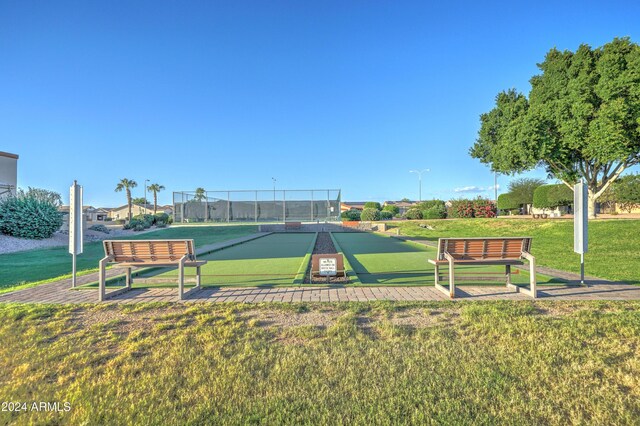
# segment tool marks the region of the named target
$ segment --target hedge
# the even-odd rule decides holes
[[[41,239],[50,238],[62,225],[62,215],[53,203],[27,195],[22,197],[11,197],[4,200],[0,203],[0,233],[20,238],[37,239]]]
[[[378,209],[374,208],[364,208],[361,214],[361,220],[364,221],[378,221],[381,219],[380,212]]]
[[[505,193],[498,196],[497,205],[498,209],[503,210],[516,210],[520,208],[520,206],[515,199],[511,193]]]
[[[378,202],[366,202],[364,206],[364,209],[369,209],[367,208],[375,209],[379,211],[382,209],[381,204]]]
[[[535,208],[546,209],[552,209],[564,205],[570,205],[573,201],[573,191],[563,184],[551,184],[549,185],[543,185],[536,188],[534,192],[533,205]]]

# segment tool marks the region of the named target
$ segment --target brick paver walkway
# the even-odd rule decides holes
[[[249,303],[266,302],[317,302],[393,300],[400,301],[429,301],[450,300],[442,293],[431,286],[409,287],[319,287],[305,286],[297,287],[257,288],[253,287],[223,288],[205,288],[191,295],[185,302],[245,302]],[[640,300],[640,286],[621,284],[598,284],[587,287],[567,286],[539,286],[538,297],[544,300]],[[97,290],[71,290],[69,279],[60,282],[52,283],[1,295],[0,302],[86,303],[95,303],[98,297]],[[532,300],[527,296],[517,293],[500,286],[458,286],[456,300]],[[154,288],[134,289],[111,299],[106,303],[175,302],[179,302],[176,287]]]
[[[191,295],[185,302],[243,302],[248,303],[271,302],[335,302],[388,300],[403,301],[431,301],[450,300],[433,286],[405,287],[362,287],[344,286],[324,287],[307,285],[302,287],[287,287],[265,288],[248,287],[228,288],[205,288]],[[538,286],[539,298],[545,300],[640,300],[640,286],[607,282],[599,279],[596,284],[585,287],[562,285]],[[97,303],[98,290],[71,290],[71,279],[65,279],[60,281],[0,295],[0,302],[55,303]],[[502,286],[462,286],[457,286],[456,300],[532,300],[529,297],[512,291]],[[135,289],[112,298],[107,303],[179,302],[177,286],[168,288],[153,288]],[[198,253],[208,252],[260,237],[265,233],[253,235],[199,248]],[[97,272],[77,278],[80,285],[97,281]],[[106,273],[111,276],[122,274],[122,270],[110,269]]]

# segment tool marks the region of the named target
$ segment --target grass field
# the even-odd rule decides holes
[[[261,285],[292,284],[297,273],[301,267],[307,251],[315,240],[315,233],[291,233],[287,234],[274,234],[205,255],[198,258],[209,261],[206,265],[202,267],[202,285],[242,284],[247,285]],[[176,268],[165,272],[142,275],[145,277],[164,278],[174,278],[174,285],[178,275]],[[195,277],[195,268],[186,268],[186,277]]]
[[[419,221],[399,221],[387,222],[391,226],[400,228],[401,235],[419,237],[434,241],[441,237],[478,236],[533,236],[532,252],[536,257],[538,265],[578,273],[580,269],[580,256],[573,252],[573,222],[569,220],[506,219],[490,219],[427,220]],[[589,222],[589,251],[585,256],[586,274],[612,280],[619,280],[635,284],[640,284],[640,220],[619,220],[595,220]],[[419,227],[419,223],[427,223],[436,229],[430,230]]]
[[[33,401],[70,402],[70,412],[0,412],[0,424],[405,424],[565,424],[635,425],[640,417],[640,303],[636,302],[538,302],[286,304],[253,305],[233,304],[94,306],[0,305],[0,393],[5,401]]]
[[[413,243],[401,241],[397,239],[377,234],[361,233],[334,233],[334,237],[343,250],[349,262],[363,284],[400,285],[433,285],[433,265],[426,260],[436,258],[436,249]],[[493,266],[489,267],[468,266],[456,268],[457,278],[456,282],[462,284],[504,284],[504,278],[501,277],[492,281],[481,281],[472,279],[479,276],[504,274],[504,267]],[[512,277],[512,282],[519,284],[528,284],[530,275],[525,271],[517,271]],[[556,282],[562,282],[537,273],[537,283],[542,284]]]
[[[71,273],[71,257],[66,246],[46,249],[40,249],[0,255],[0,292],[9,291],[22,284],[54,279]],[[171,238],[193,238],[197,247],[239,237],[257,232],[257,227],[252,225],[243,225],[241,226],[197,226],[193,227],[185,226],[173,227],[125,238],[126,239]],[[97,270],[98,262],[105,255],[101,242],[85,243],[83,254],[78,256],[77,260],[78,270]]]

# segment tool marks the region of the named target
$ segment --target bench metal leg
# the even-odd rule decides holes
[[[107,257],[100,260],[99,265],[99,295],[98,300],[101,302],[105,300],[106,290],[106,265],[109,259],[108,257]]]
[[[450,298],[454,298],[455,296],[455,283],[454,268],[454,264],[453,259],[449,259],[449,292]]]
[[[445,253],[445,257],[449,263],[449,289],[439,284],[439,270],[438,265],[435,265],[435,287],[453,299],[455,296],[455,283],[454,262],[454,258],[447,253]]]
[[[523,253],[523,257],[529,261],[529,273],[530,275],[529,288],[512,284],[509,281],[506,286],[514,290],[525,294],[533,298],[537,298],[536,279],[536,272],[535,257],[528,253]]]
[[[505,265],[506,284],[508,288],[511,283],[512,285],[511,278],[511,265]]]
[[[179,268],[178,282],[179,294],[179,299],[183,301],[184,293],[184,267],[181,265]]]
[[[435,284],[438,285],[439,283],[439,265],[436,264],[434,267],[434,274]]]
[[[126,269],[126,279],[125,286],[127,289],[131,289],[132,283],[132,269],[133,268],[129,267],[127,268]]]
[[[197,267],[196,268],[196,288],[200,289],[201,287],[201,267],[199,266]]]

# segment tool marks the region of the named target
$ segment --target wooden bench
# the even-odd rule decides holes
[[[505,265],[506,286],[535,298],[537,297],[536,288],[535,257],[530,254],[530,250],[532,239],[528,237],[513,237],[497,238],[490,237],[486,238],[440,238],[438,244],[438,250],[436,259],[429,259],[429,262],[435,265],[435,286],[453,299],[455,295],[455,278],[454,269],[455,265]],[[530,272],[530,284],[529,289],[511,284],[511,265],[524,265],[523,258],[529,262]],[[449,271],[449,289],[439,284],[439,267],[447,264]]]
[[[293,229],[297,230],[301,229],[302,225],[302,223],[300,222],[285,222],[285,230],[288,230]]]
[[[316,277],[320,276],[320,258],[336,258],[336,265],[337,275],[335,276],[341,277],[345,276],[345,271],[343,255],[339,254],[313,254],[312,257],[312,263],[311,274]]]
[[[177,267],[179,271],[178,282],[180,300],[184,299],[187,293],[184,292],[184,267],[196,267],[196,285],[191,291],[198,291],[201,287],[201,266],[207,263],[207,261],[197,261],[194,247],[194,241],[190,240],[103,240],[105,256],[99,263],[99,302],[131,289],[132,280],[131,271],[133,267]],[[105,268],[108,263],[114,264],[118,267],[126,268],[126,278],[125,287],[116,291],[106,294],[106,282]]]

